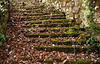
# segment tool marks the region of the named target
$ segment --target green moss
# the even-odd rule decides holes
[[[51,28],[50,30],[55,32],[59,32],[60,30],[60,28],[53,28],[55,29]]]
[[[65,1],[67,4],[68,0],[58,0],[56,1],[60,2],[58,1],[63,2]]]
[[[68,33],[63,33],[62,36],[65,37],[70,36],[74,34],[74,32],[66,32]]]
[[[100,64],[100,61],[97,61],[96,64]]]
[[[25,12],[24,11],[24,15],[27,15],[29,13]]]
[[[66,17],[52,17],[49,19],[66,19]]]
[[[54,14],[56,15],[52,15],[52,17],[64,17],[64,15],[62,14]]]
[[[77,26],[72,27],[72,29],[77,30],[81,29],[80,28],[80,27],[76,25]]]
[[[13,64],[20,64],[18,62],[14,61]]]
[[[31,29],[31,31],[35,32],[35,30]]]
[[[72,41],[68,40],[64,40],[63,43],[65,45],[71,45],[72,43]]]
[[[72,26],[72,23],[63,23],[62,22],[61,27],[68,27]]]
[[[64,52],[69,53],[74,53],[74,49],[73,48],[75,47],[71,46],[63,47],[55,46],[57,47],[47,46],[48,47],[40,46],[41,47],[35,46],[37,47],[33,47],[38,50],[49,51],[49,52],[54,51]],[[86,47],[83,48],[79,47],[74,48],[76,49],[76,53],[85,52],[87,52],[85,51],[89,49]]]
[[[24,32],[28,32],[28,30],[24,30]]]
[[[66,32],[71,28],[69,27],[70,28],[65,28],[64,31]]]
[[[76,43],[79,44],[85,44],[86,42],[86,40],[77,40]]]
[[[48,25],[46,24],[43,24],[39,25],[39,27],[48,27]]]
[[[45,24],[54,23],[63,23],[64,24],[65,23],[72,24],[72,22],[73,20],[62,19],[58,20],[47,20],[36,22],[33,21],[28,23],[36,24],[47,23]]]
[[[67,36],[72,37],[70,36],[76,37],[80,35],[80,33],[72,32],[66,32],[68,33],[64,33],[63,32],[62,37],[69,37]]]
[[[90,34],[88,34],[84,35],[83,33],[80,35],[82,39],[88,38],[87,39],[90,37]]]
[[[74,27],[65,28],[64,31],[66,32],[71,29],[75,31],[79,30],[79,27],[78,26],[74,26]]]
[[[14,6],[17,4],[15,3],[11,4]]]
[[[86,60],[80,59],[76,61],[73,61],[69,60],[64,63],[66,64],[100,64],[98,63],[90,60]]]
[[[27,34],[24,36],[29,37],[39,37],[39,34]]]
[[[51,24],[49,25],[47,26],[49,27],[55,27],[59,24]]]
[[[46,43],[46,39],[42,39],[40,42],[42,43]]]
[[[40,36],[42,38],[49,37],[49,34],[41,33]]]
[[[43,24],[39,25],[39,27],[56,27],[58,25],[56,24]]]
[[[49,37],[53,38],[60,37],[62,35],[59,33],[54,33],[49,35],[51,36]]]
[[[61,19],[59,20],[49,20],[41,21],[44,23],[61,23],[72,22],[73,20]]]
[[[53,64],[53,59],[49,59],[43,62],[50,64]]]
[[[48,30],[43,29],[41,30],[39,31],[41,32],[46,32]]]
[[[75,32],[75,30],[71,29],[70,29],[66,32]]]
[[[29,22],[32,24],[41,24],[43,22]]]
[[[85,61],[80,59],[75,63],[80,64],[85,64]]]
[[[90,36],[90,34],[85,35],[86,38],[89,38]]]
[[[62,58],[57,58],[59,59],[54,59],[58,62],[62,62],[63,60],[60,59]]]
[[[76,62],[74,61],[69,61],[71,60],[67,61],[66,60],[65,64],[76,64]]]
[[[57,40],[56,39],[52,39],[54,40],[50,40],[54,43],[52,44],[57,44]]]

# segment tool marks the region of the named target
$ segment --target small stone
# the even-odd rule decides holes
[[[69,16],[72,17],[73,17],[73,13],[70,13]]]
[[[75,18],[78,18],[79,17],[78,14],[75,14]]]
[[[73,10],[76,12],[74,13],[78,13],[79,9],[79,7],[73,7]]]
[[[76,19],[76,23],[79,24],[81,23],[81,19]]]
[[[63,5],[64,6],[66,6],[66,2],[64,0]]]
[[[72,17],[70,17],[70,19],[75,19]]]
[[[53,43],[52,46],[55,46]]]

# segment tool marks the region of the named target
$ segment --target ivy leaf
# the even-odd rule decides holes
[[[6,38],[10,37],[8,36],[10,35],[6,35]]]
[[[3,43],[4,42],[0,42],[0,47]]]

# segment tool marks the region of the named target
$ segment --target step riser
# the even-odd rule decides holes
[[[48,15],[49,16],[51,14],[23,14],[23,16],[29,16],[27,17],[32,16],[43,16]],[[63,15],[54,15],[51,17],[66,17]]]
[[[59,18],[51,18],[47,17],[49,18],[32,18],[34,19],[30,18],[31,19],[25,18],[21,18],[22,21],[27,21],[38,20],[44,20],[53,19],[51,20],[58,19],[67,19],[65,17]]]
[[[75,34],[68,34],[62,33],[64,34],[57,33],[59,34],[39,34],[41,35],[37,34],[28,34],[24,35],[27,37],[31,37],[38,38],[40,35],[40,38],[45,38],[50,37],[51,38],[64,37],[72,37],[70,36],[75,37],[76,37],[80,35],[79,33]]]
[[[52,46],[48,47],[41,47],[43,46],[39,47],[38,46],[34,47],[34,48],[40,51],[42,50],[45,51],[49,52],[56,51],[68,53],[74,53],[74,47],[50,47]],[[76,47],[75,49],[75,53],[82,53],[82,52],[86,53],[87,50],[88,52],[88,47],[80,48],[82,47]],[[95,48],[90,48],[92,49],[91,52],[97,51],[97,49]]]
[[[46,21],[34,22],[28,22],[24,24],[26,25],[31,24],[29,25],[38,24],[48,24],[52,23],[50,24],[55,23],[61,23],[65,24],[63,23],[68,24],[73,24],[71,23],[75,24],[75,22],[73,21],[65,20],[59,21],[61,20],[57,21],[53,20],[55,21]],[[74,27],[71,29],[78,29],[80,27]],[[67,31],[69,29],[64,29]]]
[[[46,44],[47,42],[48,44],[48,41],[52,43],[52,44],[59,45],[65,45],[70,46],[74,44],[77,45],[82,45],[86,44],[86,40],[78,40],[74,42],[75,41],[67,40],[61,41],[53,40],[41,39],[43,40],[39,40],[38,42]],[[37,43],[36,40],[35,43]]]
[[[47,25],[49,24],[45,24],[43,25],[33,25],[29,26],[25,25],[27,26],[21,26],[24,27],[28,28],[35,27],[70,27],[75,25],[73,24],[51,24]]]

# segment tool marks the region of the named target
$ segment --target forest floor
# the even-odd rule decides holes
[[[71,43],[70,41],[73,39],[73,41],[79,40],[82,38],[76,34],[81,32],[75,31],[77,32],[73,33],[75,35],[69,36],[72,34],[66,34],[68,35],[63,34],[66,33],[65,29],[69,27],[72,27],[74,23],[72,19],[71,24],[70,21],[65,19],[65,15],[60,12],[54,12],[54,11],[51,13],[56,15],[53,17],[50,16],[51,14],[47,12],[43,13],[40,8],[36,9],[34,7],[35,12],[33,13],[34,12],[30,9],[22,11],[24,10],[21,10],[13,13],[12,11],[13,16],[14,20],[13,21],[8,23],[7,32],[6,30],[7,34],[11,37],[8,37],[6,43],[1,46],[0,47],[0,64],[71,64],[67,61],[80,61],[76,63],[84,62],[82,63],[85,64],[85,62],[92,64],[97,61],[100,61],[100,54],[93,52],[86,53],[86,51],[84,51],[87,46],[85,45],[76,45],[75,51],[74,49],[75,46],[72,41]],[[68,23],[64,22],[65,21],[70,22]],[[56,27],[59,30],[55,30]],[[68,30],[71,32],[74,30]],[[68,42],[64,42],[65,40],[67,41],[68,39]],[[44,10],[47,10],[45,8],[44,6]],[[55,9],[50,10],[50,12]],[[21,20],[17,20],[20,18],[21,18]],[[63,20],[64,23],[62,23],[62,19]],[[16,15],[19,14],[20,16]],[[38,9],[38,13],[37,11]],[[41,5],[40,6],[41,8]],[[58,14],[60,15],[57,15]],[[35,17],[32,17],[33,16]],[[48,17],[49,16],[51,17]],[[56,22],[53,22],[54,21]],[[66,24],[68,25],[65,25]],[[69,44],[66,44],[67,43]]]

